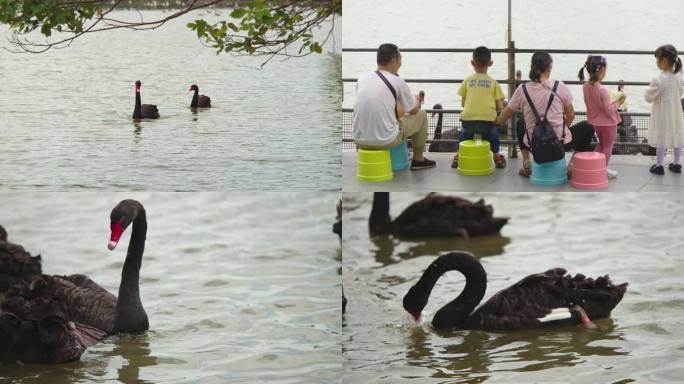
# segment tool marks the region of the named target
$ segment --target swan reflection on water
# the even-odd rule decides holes
[[[625,356],[629,353],[616,346],[616,341],[624,341],[623,331],[617,328],[613,319],[608,318],[596,321],[597,329],[587,329],[577,326],[558,327],[502,333],[466,330],[460,331],[437,331],[428,326],[422,327],[411,326],[406,337],[406,363],[410,366],[432,369],[432,377],[455,379],[460,376],[470,382],[484,382],[489,378],[488,373],[500,370],[496,368],[496,364],[505,364],[505,370],[516,372],[540,371],[551,368],[576,366],[595,356]]]
[[[141,121],[140,119],[134,119],[133,122],[134,131],[133,129],[134,137],[134,141],[136,144],[140,142],[142,130],[142,126]]]
[[[151,355],[149,332],[141,335],[119,335],[110,337],[103,343],[89,349],[81,360],[67,363],[51,365],[31,364],[28,370],[27,366],[11,365],[3,366],[0,379],[21,379],[21,383],[31,383],[70,384],[80,382],[92,382],[96,380],[117,380],[122,383],[150,383],[155,382],[141,379],[141,368],[158,365],[160,363],[157,357]]]
[[[380,267],[384,267],[401,262],[401,261],[424,256],[431,256],[458,250],[471,253],[477,257],[484,257],[500,255],[504,253],[504,247],[512,241],[510,237],[498,235],[490,235],[474,237],[469,239],[459,238],[428,238],[417,240],[405,240],[390,236],[383,235],[370,237],[375,247],[372,252],[376,261],[381,264]]]
[[[125,360],[124,364],[118,368],[118,380],[123,383],[142,383],[149,382],[140,379],[141,368],[157,365],[159,360],[156,357],[151,355],[148,333],[140,335],[121,335],[114,340],[115,346],[112,351],[104,354],[108,361],[113,357],[118,356],[122,356]]]

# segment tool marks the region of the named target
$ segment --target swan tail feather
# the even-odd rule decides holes
[[[72,332],[82,346],[85,348],[92,346],[98,343],[104,339],[107,334],[103,330],[80,323],[73,323],[74,327]]]

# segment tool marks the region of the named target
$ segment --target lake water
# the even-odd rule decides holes
[[[111,292],[116,292],[130,234],[130,227],[114,252],[108,251],[110,209],[124,198],[136,198],[146,206],[148,224],[147,242],[141,273],[142,301],[150,320],[150,330],[141,336],[114,336],[87,350],[78,362],[56,365],[0,365],[0,382],[21,383],[215,383],[323,383],[340,382],[341,370],[340,343],[340,258],[339,239],[331,231],[338,195],[334,193],[207,193],[201,194],[127,193],[123,194],[81,193],[17,193],[0,193],[0,222],[8,231],[10,241],[21,244],[33,254],[42,254],[44,272],[51,274],[85,273]]]
[[[212,48],[205,47],[185,25],[196,18],[218,20],[217,16],[204,12],[182,16],[153,31],[118,30],[87,35],[76,40],[71,47],[39,54],[12,54],[0,48],[0,65],[3,88],[0,101],[0,188],[30,190],[149,190],[160,191],[233,190],[339,190],[341,167],[339,146],[341,91],[341,55],[328,53],[283,61],[276,58],[260,70],[264,58],[236,57],[226,54],[216,55]],[[134,83],[137,79],[142,81],[142,102],[158,106],[162,118],[135,122],[131,118],[135,100]],[[192,83],[198,84],[201,93],[211,97],[213,108],[192,113],[189,107],[192,94],[186,91]],[[166,16],[170,12],[141,11],[145,20]],[[12,48],[4,39],[10,36],[6,27],[0,25],[1,46]],[[118,11],[113,16],[124,18],[138,18],[136,11]],[[324,52],[340,51],[331,43],[324,47]]]
[[[427,239],[422,241],[400,241],[391,237],[369,238],[367,222],[373,194],[344,194],[343,278],[345,293],[349,300],[343,323],[344,382],[363,383],[394,383],[404,379],[422,383],[630,383],[679,383],[684,373],[681,362],[684,357],[684,310],[683,291],[684,258],[681,252],[684,241],[679,235],[684,207],[682,196],[665,194],[573,194],[551,193],[519,194],[462,195],[472,200],[481,197],[494,207],[495,215],[511,218],[500,235],[466,240]],[[402,307],[402,297],[436,257],[451,250],[467,250],[479,257],[488,275],[488,285],[484,300],[528,275],[563,266],[568,272],[596,276],[609,273],[614,282],[629,282],[627,293],[610,318],[596,321],[600,328],[596,330],[573,327],[506,333],[475,331],[434,332],[426,323],[418,327]],[[452,272],[445,275],[438,282],[424,313],[424,318],[430,320],[438,308],[458,295],[465,285],[461,273]],[[391,213],[394,218],[407,206],[424,195],[414,193],[393,193],[391,197]]]
[[[561,2],[553,0],[513,0],[512,23],[512,36],[518,49],[577,49],[654,50],[659,46],[668,42],[684,52],[684,26],[679,17],[684,11],[684,2],[677,0],[665,0],[649,3],[642,0],[607,0],[599,2],[588,0]],[[507,0],[433,0],[426,2],[384,0],[371,2],[356,0],[344,0],[343,40],[345,48],[375,48],[384,42],[394,42],[401,48],[473,48],[480,45],[496,48],[506,48],[507,12]],[[404,53],[400,75],[407,78],[464,78],[473,73],[470,53]],[[606,81],[620,80],[648,82],[658,74],[654,56],[650,55],[609,55]],[[460,98],[457,93],[460,84],[427,84],[409,83],[415,94],[422,89],[426,92],[426,108],[440,102],[447,109],[460,109]],[[585,55],[554,54],[552,77],[561,80],[577,80],[577,74],[586,59]],[[343,78],[357,78],[358,74],[375,68],[375,53],[344,52],[343,57]],[[644,86],[626,86],[628,109],[632,112],[650,112],[650,106],[643,100]],[[496,79],[507,79],[507,54],[493,54],[494,65],[488,72]],[[570,85],[576,111],[585,111],[580,85]],[[523,79],[527,79],[531,54],[517,54],[516,66],[523,71]],[[344,107],[354,107],[354,83],[344,83]],[[507,86],[503,84],[504,93],[508,95]]]

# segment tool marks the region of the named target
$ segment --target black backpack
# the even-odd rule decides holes
[[[555,132],[547,120],[546,116],[554,99],[555,93],[560,82],[555,81],[550,98],[543,117],[540,117],[529,95],[525,85],[522,85],[523,91],[528,103],[534,114],[536,119],[536,124],[531,139],[527,130],[525,130],[530,148],[533,156],[536,163],[541,164],[559,160],[564,158],[565,154],[564,148],[565,128],[563,126],[563,134],[560,141]]]

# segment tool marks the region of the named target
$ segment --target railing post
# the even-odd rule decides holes
[[[508,101],[510,101],[512,97],[516,87],[517,82],[515,79],[515,44],[513,40],[509,40],[507,50],[508,48]],[[511,120],[509,127],[509,136],[516,140],[516,132],[515,128],[517,123],[517,114],[514,114]],[[508,147],[508,158],[517,158],[517,148],[515,144]]]

